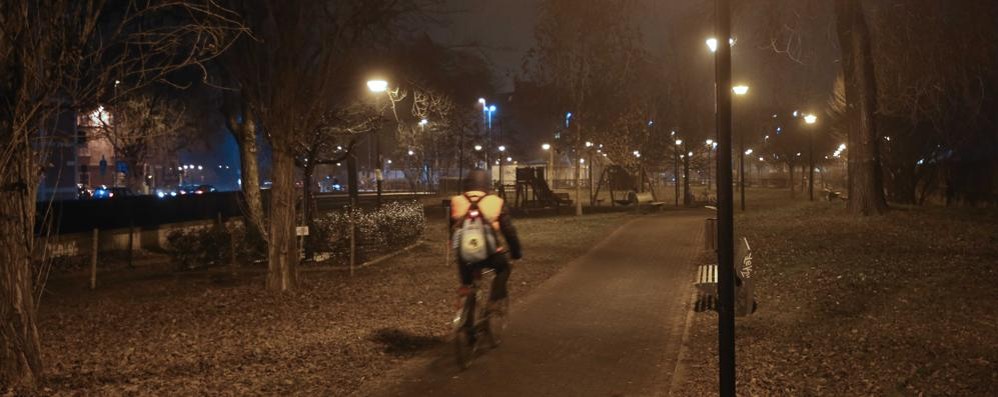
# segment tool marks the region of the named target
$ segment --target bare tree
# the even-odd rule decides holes
[[[249,0],[233,2],[254,31],[255,37],[245,38],[236,44],[234,57],[226,62],[226,67],[238,83],[240,94],[249,105],[272,145],[273,168],[268,237],[268,289],[282,291],[294,289],[297,283],[297,269],[298,253],[295,236],[295,160],[298,146],[304,135],[313,132],[322,122],[323,114],[351,88],[362,85],[362,81],[348,81],[357,77],[352,59],[365,53],[380,40],[391,35],[401,22],[419,12],[424,1],[406,0],[285,2],[274,0]]]
[[[0,189],[0,229],[5,231],[0,238],[0,262],[4,263],[0,283],[0,388],[32,389],[42,374],[42,366],[35,304],[42,285],[33,282],[30,264],[34,249],[35,199],[46,141],[58,136],[60,115],[94,108],[97,103],[110,103],[155,81],[164,81],[173,71],[200,64],[226,47],[232,35],[241,31],[241,26],[233,22],[231,13],[208,2],[182,1],[131,2],[128,7],[111,7],[107,1],[80,2],[71,0],[34,1],[11,0],[0,3]],[[121,82],[118,90],[113,89],[116,80]]]
[[[565,136],[571,140],[575,156],[576,215],[582,215],[581,184],[581,160],[585,141],[608,140],[620,134],[612,128],[627,111],[622,110],[634,105],[629,88],[636,87],[638,66],[644,55],[640,48],[640,37],[632,22],[635,2],[623,0],[611,0],[584,2],[561,0],[548,0],[541,3],[539,20],[535,29],[536,45],[528,54],[526,65],[531,77],[549,90],[550,102],[572,114],[569,133]],[[564,113],[553,116],[565,117]]]
[[[95,138],[106,140],[114,150],[115,157],[127,164],[128,186],[134,192],[145,192],[148,185],[145,170],[153,159],[161,160],[177,152],[189,142],[192,126],[185,105],[160,93],[145,94],[137,92],[118,101],[112,106],[95,110],[97,117],[89,117],[94,122],[87,126],[80,127],[92,129]],[[101,112],[108,116],[102,117]]]

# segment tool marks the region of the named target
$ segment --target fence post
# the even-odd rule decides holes
[[[98,244],[99,232],[97,228],[93,228],[92,240],[91,263],[91,271],[90,286],[91,290],[96,289],[97,258],[98,260]]]
[[[353,219],[353,212],[352,208],[349,215],[350,243],[350,276],[352,277],[354,274],[354,270],[356,258],[356,230],[355,225]]]

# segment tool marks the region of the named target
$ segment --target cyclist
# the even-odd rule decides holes
[[[494,311],[505,306],[499,303],[507,298],[507,283],[511,270],[507,252],[512,259],[518,259],[522,257],[520,242],[505,205],[504,200],[491,192],[489,175],[483,170],[477,169],[471,171],[463,182],[464,193],[453,197],[450,206],[450,230],[452,235],[460,229],[464,218],[468,213],[474,200],[485,220],[490,224],[497,237],[501,235],[506,243],[497,242],[495,252],[491,253],[485,261],[474,263],[462,263],[458,255],[458,269],[463,291],[472,284],[475,272],[483,268],[492,268],[495,272],[489,300],[489,309]]]

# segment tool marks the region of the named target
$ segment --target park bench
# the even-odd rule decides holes
[[[833,201],[837,199],[844,201],[848,201],[848,197],[842,192],[838,191],[834,191],[830,189],[825,189],[823,190],[826,201]]]
[[[754,283],[752,279],[753,262],[752,253],[747,238],[743,238],[736,251],[735,276],[735,316],[745,316],[754,313],[757,308],[757,303],[754,298]],[[716,309],[717,299],[718,265],[714,264],[699,265],[695,285],[699,293],[695,306],[695,311],[699,312]]]
[[[571,206],[573,202],[570,198],[570,197],[569,193],[554,193],[554,195],[557,200],[559,205],[562,206]]]
[[[636,206],[636,209],[649,208],[660,210],[665,204],[665,202],[655,201],[653,195],[649,192],[645,192],[637,193],[632,191],[628,193],[628,202],[631,204]]]

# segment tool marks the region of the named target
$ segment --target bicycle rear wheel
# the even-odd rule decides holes
[[[454,338],[456,358],[458,366],[466,370],[471,364],[475,352],[474,325],[469,323],[469,316],[473,303],[473,299],[466,298],[458,318],[455,322],[455,326],[454,330],[455,334]]]
[[[502,343],[502,336],[507,324],[508,304],[508,299],[503,299],[495,304],[490,312],[486,314],[487,321],[487,333],[491,347],[496,348]]]
[[[473,343],[468,334],[467,330],[459,329],[455,333],[455,344],[457,364],[463,369],[469,368],[473,359],[474,349]]]

